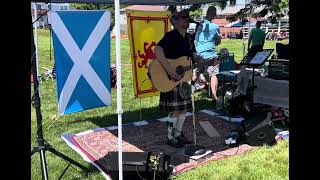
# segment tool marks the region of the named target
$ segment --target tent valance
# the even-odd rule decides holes
[[[184,5],[197,4],[201,4],[215,2],[223,2],[228,0],[119,0],[120,4],[125,5]],[[87,3],[106,4],[114,4],[114,0],[32,0],[32,2],[36,2],[55,3]]]

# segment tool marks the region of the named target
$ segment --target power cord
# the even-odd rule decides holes
[[[225,157],[233,156],[237,154],[239,150],[240,146],[240,144],[237,148],[237,150],[234,154],[230,155],[225,154],[217,152],[215,153],[221,155]],[[224,147],[226,148],[230,146],[231,145],[229,144]]]
[[[138,171],[138,166],[136,164],[136,172],[140,179],[145,180],[147,180],[141,176]]]
[[[49,10],[51,9],[47,10],[43,13],[34,21],[31,23],[34,24],[36,22],[49,11],[51,11]]]

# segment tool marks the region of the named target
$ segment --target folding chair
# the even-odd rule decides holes
[[[55,79],[56,78],[56,74],[55,70],[56,72],[55,67],[55,63],[52,69],[45,68],[47,67],[41,67],[46,70],[45,74],[45,78],[47,79],[52,78],[50,79]]]
[[[223,90],[223,93],[225,93],[225,85],[230,84],[231,84],[235,81],[237,77],[236,75],[238,72],[235,60],[234,59],[234,53],[230,53],[229,58],[230,59],[219,64],[219,74],[217,74],[218,81],[218,85],[222,86]],[[208,95],[211,96],[211,78],[209,75],[209,88]]]

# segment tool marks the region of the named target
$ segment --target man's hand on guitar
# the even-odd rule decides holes
[[[178,75],[174,69],[174,68],[171,67],[167,69],[167,72],[171,79],[172,80],[174,80],[179,81],[181,78],[182,77]]]

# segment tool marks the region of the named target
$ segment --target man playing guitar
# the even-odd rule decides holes
[[[174,14],[173,14],[170,20],[174,27],[172,31],[166,33],[162,39],[158,43],[154,51],[157,59],[165,69],[169,77],[173,80],[180,80],[182,77],[177,74],[175,69],[172,67],[168,61],[170,60],[176,59],[182,56],[192,57],[195,50],[188,40],[187,30],[189,26],[189,14],[187,10],[183,10]],[[169,113],[168,118],[168,145],[176,148],[180,148],[184,146],[184,144],[191,144],[192,142],[186,139],[182,132],[182,128],[186,117],[186,112],[192,109],[191,95],[183,96],[179,93],[179,89],[183,86],[178,84],[175,88],[168,92],[160,92],[160,104],[159,102],[160,109],[165,111]],[[185,82],[184,87],[188,87],[191,89],[190,85]]]

